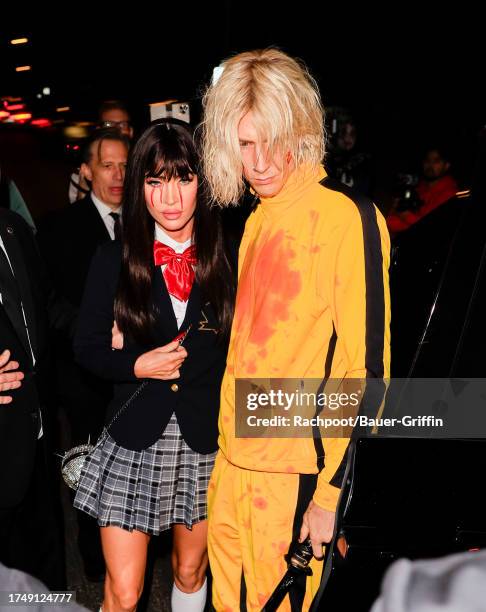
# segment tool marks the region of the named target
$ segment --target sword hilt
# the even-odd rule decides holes
[[[309,537],[302,542],[294,544],[290,548],[289,552],[285,557],[289,569],[293,568],[304,572],[308,575],[312,575],[312,571],[308,566],[313,556],[313,551],[311,542]]]

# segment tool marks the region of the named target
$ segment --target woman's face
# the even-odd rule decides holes
[[[146,177],[144,187],[144,192],[147,209],[156,222],[166,233],[179,242],[184,242],[191,237],[193,228],[198,182],[196,175],[189,175],[186,180],[176,177],[169,180],[164,179],[163,175],[159,177]]]

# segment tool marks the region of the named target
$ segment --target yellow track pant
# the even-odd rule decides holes
[[[260,472],[240,468],[228,462],[223,454],[219,451],[209,486],[208,497],[208,550],[213,582],[213,605],[217,612],[240,612],[240,594],[243,574],[246,591],[246,604],[248,612],[260,611],[287,570],[287,565],[284,557],[294,534],[300,531],[302,513],[312,496],[315,480],[312,475]],[[305,597],[302,610],[307,611],[319,586],[323,563],[313,559],[311,565],[313,576],[307,578]],[[291,605],[287,595],[278,610],[291,611]]]

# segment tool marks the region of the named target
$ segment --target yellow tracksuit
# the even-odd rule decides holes
[[[213,601],[216,610],[239,610],[241,573],[244,572],[248,610],[260,609],[279,581],[286,567],[283,557],[294,534],[300,529],[301,517],[295,518],[296,506],[303,484],[308,488],[310,482],[301,475],[319,474],[310,496],[322,508],[335,511],[341,484],[332,480],[342,463],[348,441],[344,438],[325,438],[320,447],[312,438],[268,439],[235,437],[235,378],[387,378],[389,374],[389,330],[390,310],[388,286],[389,239],[385,221],[375,206],[364,198],[356,198],[344,186],[327,178],[323,167],[316,171],[303,166],[292,173],[281,192],[275,197],[262,200],[247,222],[239,253],[239,279],[235,313],[226,368],[221,391],[219,453],[208,493],[209,527],[208,546],[214,580]],[[313,561],[314,575],[303,606],[306,610],[318,585],[322,563]],[[281,609],[290,609],[287,597]]]

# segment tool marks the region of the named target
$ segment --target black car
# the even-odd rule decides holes
[[[444,439],[384,436],[358,438],[350,444],[347,469],[337,515],[335,536],[327,551],[323,581],[311,610],[336,610],[369,611],[379,592],[383,574],[392,561],[403,556],[412,559],[437,557],[456,552],[486,548],[486,503],[481,489],[486,471],[486,440],[479,431],[476,439]],[[390,281],[392,300],[392,376],[409,379],[432,378],[452,379],[459,384],[466,379],[486,378],[486,190],[483,175],[485,155],[480,155],[476,180],[471,191],[459,194],[401,234],[393,243]]]

